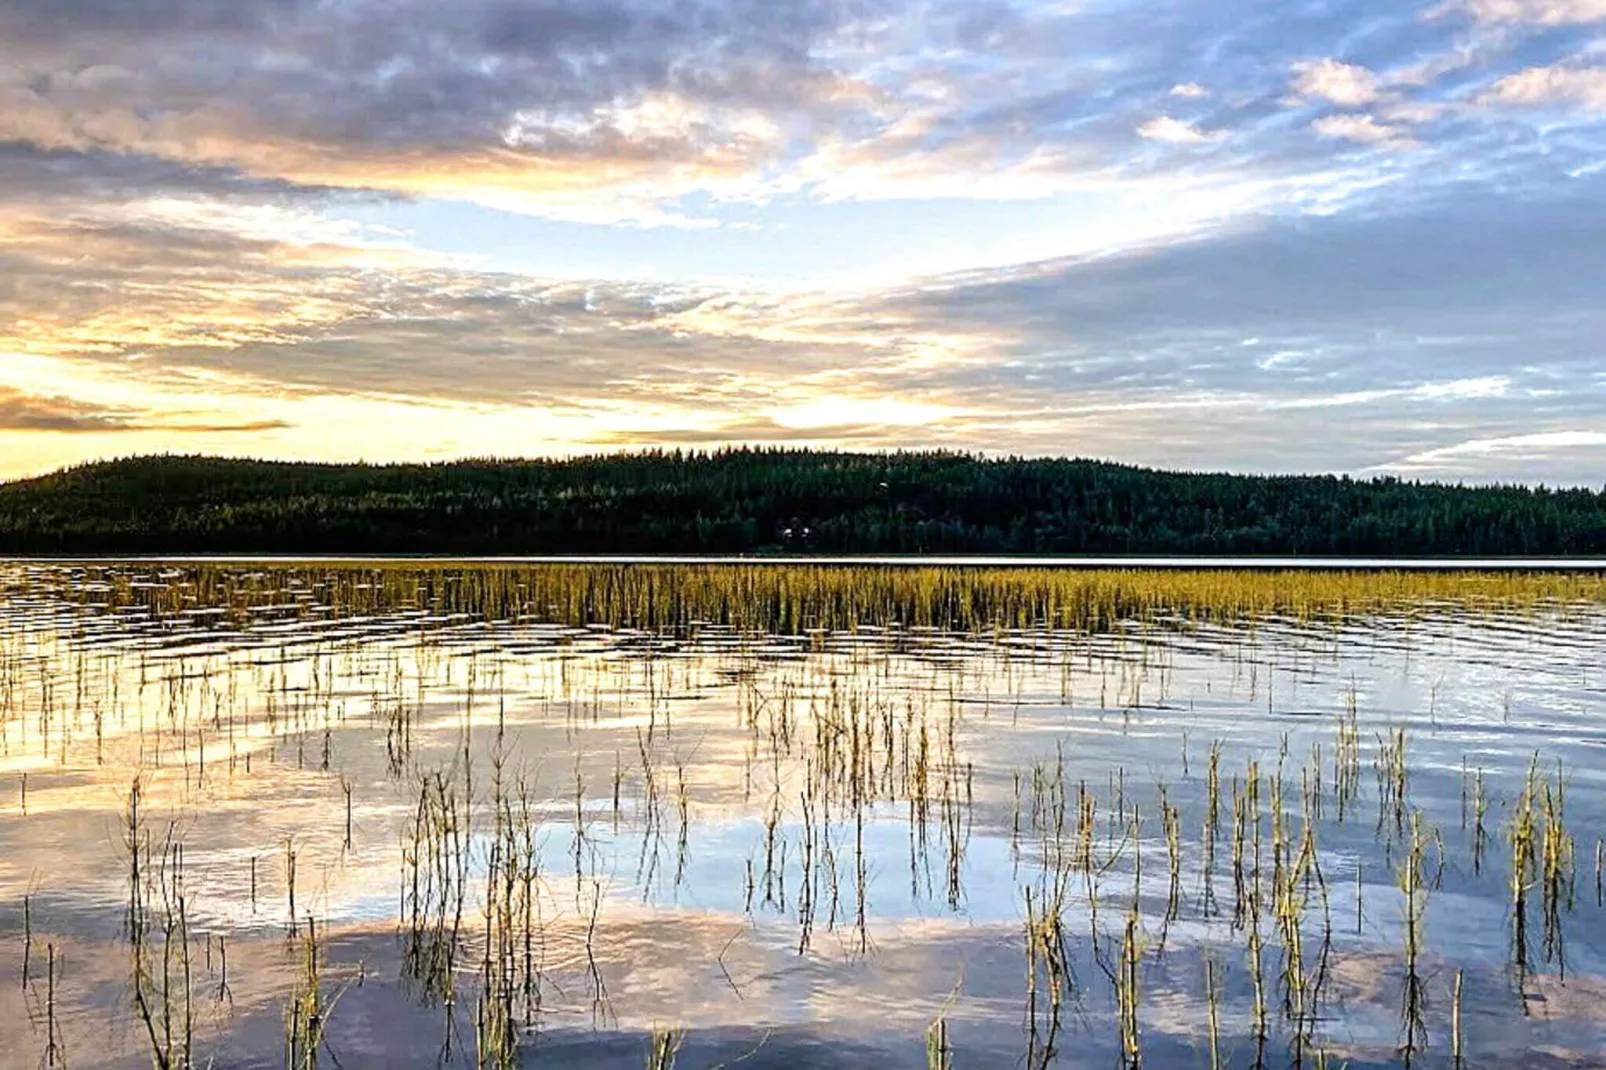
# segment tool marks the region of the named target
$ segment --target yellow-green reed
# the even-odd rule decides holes
[[[1275,614],[1301,619],[1334,621],[1359,612],[1388,611],[1414,616],[1447,604],[1466,610],[1513,611],[1606,602],[1606,576],[1588,572],[1350,570],[1278,570],[992,567],[875,566],[798,564],[426,564],[399,562],[184,566],[182,582],[151,583],[160,568],[130,564],[83,566],[84,574],[55,593],[67,599],[92,599],[115,607],[140,604],[157,613],[179,613],[198,604],[223,608],[226,620],[243,625],[254,607],[276,606],[289,613],[316,606],[359,617],[412,608],[488,620],[530,619],[656,629],[682,629],[704,624],[780,633],[886,625],[980,630],[1046,626],[1097,632],[1124,620],[1240,621]]]

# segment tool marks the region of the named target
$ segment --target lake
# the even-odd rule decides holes
[[[1606,664],[1606,579],[1581,569],[1167,568],[889,563],[180,561],[0,563],[0,1065],[20,1067],[903,1067],[1602,1066],[1606,1026]]]

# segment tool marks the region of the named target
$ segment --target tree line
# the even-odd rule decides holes
[[[0,487],[0,552],[48,554],[183,553],[517,554],[696,553],[1183,555],[1530,556],[1606,554],[1606,492],[1506,485],[1473,487],[1339,476],[1249,476],[1161,471],[1081,459],[991,458],[952,452],[855,453],[745,448],[710,452],[654,451],[558,460],[468,461],[428,465],[329,465],[165,455],[96,463]]]

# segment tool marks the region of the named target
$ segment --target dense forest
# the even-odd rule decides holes
[[[0,487],[0,552],[54,554],[167,553],[536,554],[656,553],[875,553],[1414,555],[1577,555],[1606,553],[1606,493],[1511,486],[1467,487],[1340,477],[1263,477],[1165,472],[1087,460],[986,458],[954,453],[861,454],[742,448],[714,453],[651,452],[560,460],[463,462],[433,465],[321,465],[167,456],[98,463]]]

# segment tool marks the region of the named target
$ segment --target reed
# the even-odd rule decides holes
[[[1427,1042],[1425,1007],[1425,985],[1419,969],[1423,935],[1422,925],[1427,893],[1422,874],[1422,860],[1426,841],[1422,832],[1420,812],[1413,812],[1407,851],[1397,873],[1397,878],[1403,899],[1404,980],[1402,990],[1402,1042],[1400,1048],[1403,1061],[1409,1066],[1415,1055]]]
[[[346,776],[342,775],[340,779],[340,785],[344,800],[345,815],[344,836],[342,847],[342,853],[348,853],[352,850],[353,842],[353,794],[354,786]]]
[[[1221,744],[1218,739],[1212,745],[1209,754],[1206,789],[1206,812],[1201,825],[1201,843],[1203,875],[1200,908],[1201,915],[1207,920],[1213,916],[1216,910],[1214,879],[1216,841],[1220,825],[1220,768]]]
[[[54,942],[48,942],[46,946],[47,957],[46,988],[44,1011],[45,1044],[43,1058],[44,1070],[55,1070],[66,1065],[66,1054],[58,1017],[57,979],[60,964]]]
[[[1179,917],[1181,900],[1182,840],[1182,825],[1180,811],[1169,802],[1163,784],[1160,789],[1160,804],[1163,834],[1167,845],[1168,871],[1167,900],[1165,919],[1167,925]]]
[[[125,919],[130,951],[130,993],[136,1016],[142,1026],[155,1070],[186,1070],[195,1065],[195,1008],[189,898],[185,887],[183,846],[176,838],[177,826],[169,823],[159,843],[154,840],[141,807],[142,782],[137,777],[132,784],[123,816],[124,845],[129,853],[128,903]]]
[[[1391,815],[1394,833],[1402,836],[1405,832],[1408,803],[1408,765],[1406,731],[1403,727],[1378,735],[1378,746],[1374,759],[1377,777],[1379,806],[1378,829],[1380,834]]]
[[[1512,811],[1507,837],[1510,850],[1508,878],[1511,899],[1513,932],[1512,947],[1513,960],[1520,978],[1526,974],[1529,963],[1528,920],[1528,893],[1535,883],[1538,853],[1536,828],[1535,797],[1537,789],[1537,756],[1530,768],[1524,787]]]
[[[328,1033],[330,1018],[352,982],[330,991],[325,978],[327,952],[320,940],[317,922],[310,914],[299,928],[297,952],[297,974],[285,1010],[285,1070],[317,1070],[320,1064],[320,1052],[329,1050]],[[338,1068],[339,1060],[331,1057],[331,1063]]]
[[[672,1070],[685,1037],[683,1032],[654,1026],[650,1037],[646,1066],[647,1070]]]
[[[600,1026],[609,1019],[610,1007],[607,988],[596,953],[596,944],[602,899],[602,891],[599,885],[593,884],[591,904],[587,917],[587,925],[585,937],[585,954],[588,986],[590,991],[593,1023]]]
[[[1117,1004],[1123,1066],[1136,1070],[1142,1065],[1142,1049],[1139,1019],[1140,986],[1139,965],[1142,954],[1139,930],[1139,912],[1135,898],[1127,916],[1123,932],[1117,980]]]
[[[1360,774],[1360,732],[1358,722],[1358,697],[1353,683],[1346,693],[1346,713],[1339,718],[1334,756],[1333,778],[1338,808],[1338,820],[1342,823],[1358,795]]]
[[[286,894],[287,898],[287,926],[292,938],[295,934],[298,916],[296,906],[297,872],[298,855],[293,836],[284,839],[283,850]]]
[[[1452,1059],[1457,1068],[1462,1067],[1464,1054],[1464,1038],[1462,1012],[1463,970],[1457,969],[1454,975],[1452,993],[1452,1020],[1451,1027]]]
[[[1484,849],[1488,839],[1485,824],[1487,809],[1487,801],[1485,790],[1484,770],[1480,767],[1476,772],[1474,782],[1473,809],[1474,821],[1472,837],[1473,841],[1473,853],[1474,875],[1481,875]]]
[[[417,801],[402,849],[399,920],[403,946],[403,974],[426,1003],[441,1003],[450,1006],[455,1002],[455,967],[458,957],[468,878],[469,816],[467,806],[458,793],[453,776],[434,772],[419,779]]]
[[[1606,580],[1596,574],[1491,572],[1170,570],[728,565],[432,565],[376,563],[350,566],[264,565],[245,575],[239,570],[205,565],[186,568],[182,586],[153,575],[143,577],[100,566],[85,568],[85,583],[59,592],[68,599],[105,598],[114,609],[134,604],[159,617],[183,612],[184,598],[227,607],[229,621],[245,625],[256,606],[280,606],[286,589],[311,594],[306,609],[366,617],[427,606],[440,617],[492,621],[518,619],[685,633],[704,621],[753,633],[798,634],[807,629],[841,630],[896,623],[907,628],[938,627],[977,632],[1045,625],[1089,632],[1105,632],[1118,623],[1181,612],[1190,621],[1239,622],[1275,614],[1311,621],[1329,621],[1364,612],[1414,611],[1426,603],[1486,609],[1526,610],[1606,600]]]
[[[1263,1050],[1268,1036],[1269,1019],[1263,960],[1264,944],[1260,926],[1260,917],[1258,906],[1251,914],[1249,925],[1248,960],[1252,985],[1252,1029],[1258,1051]]]
[[[26,894],[23,897],[23,939],[21,981],[22,989],[26,991],[30,982],[33,941],[31,896]]]
[[[954,1070],[953,1053],[949,1038],[948,1026],[946,1017],[939,1015],[928,1028],[926,1034],[926,1060],[927,1070]]]

